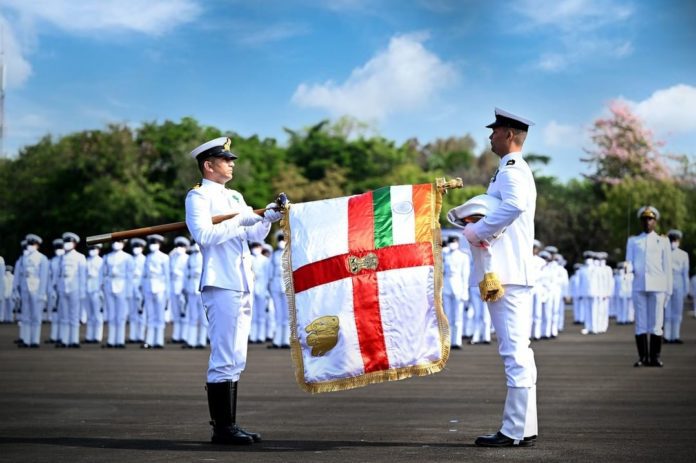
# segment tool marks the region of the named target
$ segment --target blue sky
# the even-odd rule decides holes
[[[399,143],[415,136],[423,143],[444,137],[472,134],[480,150],[486,144],[495,105],[535,121],[525,151],[549,155],[553,161],[543,172],[565,181],[587,171],[580,161],[584,148],[592,147],[587,131],[595,119],[607,114],[607,103],[618,98],[628,103],[672,153],[696,155],[696,1],[562,0],[473,1],[465,0],[254,0],[0,0],[5,72],[5,154],[11,156],[46,134],[60,135],[87,129],[100,129],[113,122],[137,126],[143,122],[173,120],[192,115],[198,121],[247,136],[254,134],[287,142],[283,127],[299,129],[327,117],[335,118],[347,114],[369,123],[376,132]]]

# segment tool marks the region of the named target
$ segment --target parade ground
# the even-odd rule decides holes
[[[250,345],[247,369],[239,385],[238,422],[246,429],[262,433],[264,441],[244,448],[210,445],[209,417],[204,387],[208,350],[184,350],[172,343],[162,350],[143,350],[130,344],[125,350],[103,349],[92,344],[77,349],[57,349],[45,343],[38,349],[18,349],[13,342],[18,331],[15,325],[0,325],[0,462],[133,462],[502,462],[696,462],[696,319],[686,311],[682,331],[683,345],[663,345],[664,368],[633,368],[636,355],[632,326],[617,326],[612,322],[606,334],[582,336],[579,327],[570,323],[558,339],[533,342],[538,369],[539,438],[535,447],[494,449],[474,447],[473,442],[478,435],[498,430],[505,396],[504,372],[495,344],[467,346],[452,352],[444,372],[430,376],[374,385],[354,390],[313,395],[301,391],[296,384],[289,350],[272,350],[263,345]]]

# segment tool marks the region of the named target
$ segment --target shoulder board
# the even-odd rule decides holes
[[[510,159],[506,162],[506,166],[508,166],[515,165],[515,161],[514,159]]]
[[[200,188],[202,184],[200,183],[202,182],[200,182],[196,183],[196,184],[192,186],[191,190],[194,190]]]

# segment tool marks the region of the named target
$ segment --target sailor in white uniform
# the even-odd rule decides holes
[[[128,343],[138,343],[143,344],[145,341],[145,332],[146,326],[145,321],[144,298],[142,288],[142,283],[145,261],[146,259],[143,251],[147,243],[142,239],[137,237],[130,240],[129,243],[133,258],[133,272],[131,278],[131,295],[128,300],[130,304],[129,321],[129,330]]]
[[[170,291],[169,298],[172,326],[172,343],[184,343],[186,339],[186,332],[188,328],[184,287],[186,278],[186,267],[188,259],[187,251],[190,245],[190,241],[181,235],[174,238],[174,247],[169,254],[170,276]]]
[[[689,283],[689,256],[687,252],[679,248],[679,245],[683,236],[680,230],[673,229],[668,232],[668,237],[670,241],[672,251],[672,260],[673,284],[672,293],[668,300],[665,310],[664,331],[664,339],[665,343],[669,343],[682,344],[683,342],[680,337],[680,333],[684,307],[685,298],[688,293]]]
[[[626,261],[630,263],[634,271],[633,290],[633,299],[635,310],[635,337],[639,358],[633,366],[650,366],[663,367],[660,357],[662,341],[665,303],[667,298],[673,289],[672,254],[668,239],[654,232],[659,218],[659,212],[654,206],[644,206],[639,209],[638,214],[643,231],[640,235],[629,237],[627,242]]]
[[[464,232],[470,245],[482,247],[491,246],[492,266],[497,272],[504,291],[502,299],[487,302],[498,341],[499,352],[504,362],[507,381],[507,397],[503,413],[502,426],[496,433],[479,437],[475,442],[478,446],[533,446],[537,436],[536,378],[537,371],[529,339],[532,313],[531,289],[535,283],[533,255],[534,221],[536,202],[536,188],[533,175],[521,152],[531,122],[496,108],[496,121],[486,126],[494,130],[490,136],[492,151],[500,157],[500,164],[489,185],[487,194],[501,199],[500,206],[477,222],[466,226]]]
[[[21,341],[17,346],[38,348],[40,344],[42,316],[48,300],[49,272],[49,265],[47,257],[39,251],[39,247],[42,242],[41,238],[34,234],[28,234],[25,238],[27,245],[27,251],[22,260],[22,273],[18,275],[19,279],[22,309],[21,313],[20,336]]]
[[[49,339],[45,343],[55,344],[59,338],[59,331],[58,304],[58,294],[57,285],[59,272],[60,256],[65,254],[63,238],[57,238],[52,241],[54,256],[49,259],[49,278],[48,301],[48,310],[50,314],[49,318],[50,322],[50,332]]]
[[[273,302],[275,317],[275,329],[273,341],[269,348],[281,348],[288,349],[290,346],[290,337],[289,316],[282,263],[282,257],[286,244],[283,233],[277,233],[276,238],[277,248],[273,253],[271,257],[271,268],[272,273],[270,285],[270,294]]]
[[[451,236],[447,245],[450,251],[443,256],[444,277],[443,282],[443,305],[450,324],[451,337],[450,342],[451,348],[456,350],[461,349],[464,332],[464,313],[469,301],[469,294],[468,287],[471,262],[470,256],[460,249],[459,237]],[[471,325],[470,330],[473,336],[475,318],[472,309]]]
[[[208,317],[211,350],[207,376],[207,390],[209,407],[213,428],[212,442],[224,444],[250,444],[261,439],[258,434],[245,431],[236,424],[237,383],[246,364],[247,348],[251,322],[254,285],[248,242],[262,242],[269,232],[272,223],[281,219],[281,213],[273,209],[274,203],[269,204],[263,216],[258,215],[248,206],[240,193],[224,187],[232,178],[236,155],[230,151],[231,140],[225,136],[202,144],[190,153],[196,160],[203,178],[200,184],[189,191],[185,202],[187,226],[191,234],[200,247],[203,259],[203,269],[200,285],[203,303]],[[214,215],[237,213],[235,218],[216,224],[211,223]]]
[[[87,318],[85,338],[85,343],[101,343],[103,335],[104,317],[104,299],[105,299],[102,282],[102,271],[103,259],[99,254],[102,247],[101,243],[89,247],[86,265],[87,265]]]
[[[168,296],[171,292],[169,256],[159,249],[165,238],[158,234],[147,236],[149,251],[144,265],[143,280],[142,284],[145,304],[147,332],[145,342],[141,347],[146,349],[150,348],[163,349],[164,345],[165,313],[168,308]]]
[[[205,348],[207,344],[208,324],[201,297],[201,292],[199,287],[202,271],[203,260],[198,244],[194,242],[189,248],[184,289],[186,296],[186,317],[188,324],[187,338],[186,343],[183,347],[201,349]]]
[[[129,299],[132,294],[133,257],[124,251],[125,240],[111,242],[112,251],[103,257],[102,276],[105,295],[109,309],[108,314],[108,332],[107,343],[102,347],[111,348],[125,348],[125,327],[130,305]]]
[[[59,315],[60,326],[59,335],[60,339],[55,347],[69,347],[80,348],[79,328],[83,308],[86,304],[87,290],[86,257],[77,251],[76,247],[80,240],[79,236],[71,232],[65,232],[62,236],[64,243],[65,254],[60,258],[58,279]]]

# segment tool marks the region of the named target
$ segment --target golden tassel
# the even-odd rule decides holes
[[[494,302],[500,300],[504,294],[504,289],[497,275],[494,272],[485,273],[483,280],[479,283],[480,293],[483,300],[487,302]]]

